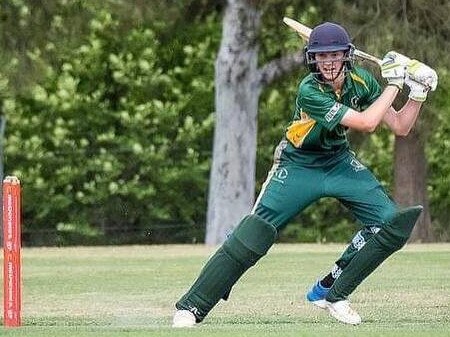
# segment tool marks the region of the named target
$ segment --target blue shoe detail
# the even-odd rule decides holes
[[[325,300],[325,298],[330,288],[326,288],[321,285],[319,281],[317,281],[310,290],[307,294],[306,297],[308,301],[313,302],[321,300]]]

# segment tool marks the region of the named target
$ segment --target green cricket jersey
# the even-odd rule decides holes
[[[364,69],[355,66],[346,77],[341,93],[335,93],[330,85],[320,83],[314,79],[312,74],[305,77],[299,86],[293,119],[286,131],[285,136],[288,142],[281,155],[286,158],[300,163],[309,164],[322,157],[341,152],[349,147],[346,135],[347,128],[339,123],[349,108],[359,111],[363,111],[378,98],[381,93],[381,87],[371,73]]]

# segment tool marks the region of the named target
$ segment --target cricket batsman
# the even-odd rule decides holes
[[[369,133],[375,131],[379,123],[384,123],[395,135],[406,136],[414,125],[429,90],[436,88],[438,79],[435,71],[428,66],[392,51],[386,54],[381,64],[381,75],[387,83],[382,89],[372,73],[354,64],[354,47],[346,30],[338,24],[327,22],[314,27],[304,51],[305,63],[310,72],[300,83],[295,103],[293,117],[281,141],[275,151],[274,162],[251,213],[242,219],[233,232],[204,266],[194,283],[175,305],[176,309],[173,319],[173,327],[192,327],[201,322],[221,299],[227,300],[233,286],[245,272],[263,257],[274,243],[279,232],[284,229],[290,220],[311,204],[324,197],[333,197],[343,204],[361,224],[361,228],[328,274],[314,284],[306,296],[307,301],[328,311],[331,316],[341,322],[355,325],[361,323],[361,317],[350,305],[349,296],[382,262],[406,243],[422,210],[422,206],[401,208],[393,201],[377,179],[351,150],[346,135],[348,128]],[[409,98],[402,108],[397,111],[391,106],[398,93],[406,87],[409,91]]]

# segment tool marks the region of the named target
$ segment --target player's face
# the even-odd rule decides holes
[[[331,52],[320,52],[315,54],[315,60],[320,71],[324,79],[328,81],[333,81],[338,78],[343,67],[344,57],[345,54],[344,51],[333,51]]]

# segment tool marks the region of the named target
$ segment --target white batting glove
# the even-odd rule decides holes
[[[419,102],[423,102],[426,100],[428,92],[430,88],[429,87],[414,80],[408,75],[405,79],[405,84],[409,87],[410,91],[408,97],[412,100]]]
[[[432,91],[436,90],[438,82],[438,76],[435,70],[428,66],[416,60],[409,60],[407,67],[407,72],[409,77],[415,81],[420,83],[427,87]]]
[[[397,87],[401,90],[403,86],[406,74],[406,70],[407,64],[410,60],[410,59],[394,51],[389,51],[384,57],[381,63],[381,73],[382,77],[386,79],[389,85],[393,85]]]

